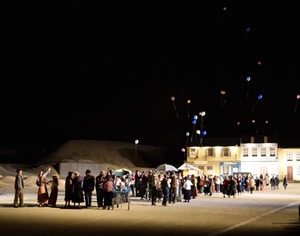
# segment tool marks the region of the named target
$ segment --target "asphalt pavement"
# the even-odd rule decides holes
[[[13,208],[13,194],[5,194],[0,196],[0,223],[1,235],[43,235],[43,236],[60,234],[77,235],[98,235],[104,233],[134,235],[206,235],[264,235],[269,234],[273,236],[282,235],[298,235],[300,230],[299,217],[300,191],[300,183],[290,183],[285,191],[281,185],[278,190],[273,191],[267,188],[263,191],[256,191],[252,194],[246,193],[236,197],[224,198],[222,194],[215,193],[211,196],[198,195],[197,199],[193,199],[189,202],[176,202],[163,207],[160,201],[154,207],[149,200],[142,200],[137,197],[131,197],[130,201],[115,206],[113,210],[105,210],[97,207],[95,194],[93,198],[92,207],[87,209],[84,205],[79,209],[72,208],[68,209],[64,208],[63,192],[59,194],[57,208],[47,207],[38,207],[35,194],[25,194],[25,208]]]

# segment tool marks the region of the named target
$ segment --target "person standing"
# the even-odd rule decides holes
[[[65,198],[64,196],[65,203],[65,208],[70,208],[70,203],[72,199],[73,191],[73,171],[69,171],[65,181]]]
[[[159,187],[159,181],[158,176],[152,173],[151,176],[151,184],[149,182],[149,189],[151,185],[151,194],[152,205],[156,205],[157,197],[157,190]]]
[[[109,211],[111,207],[113,210],[113,201],[112,203],[113,195],[113,187],[114,189],[113,182],[113,178],[109,173],[106,177],[106,180],[104,184],[104,202],[103,209],[106,209],[106,206]]]
[[[20,207],[24,207],[24,183],[22,173],[22,169],[17,169],[16,171],[17,173],[15,179],[15,183],[14,187],[15,189],[14,206],[16,208]],[[18,204],[19,202],[19,206]]]
[[[101,170],[99,175],[95,177],[97,178],[95,179],[96,183],[95,186],[96,190],[96,195],[98,208],[99,208],[103,207],[104,193],[105,174],[104,170]]]
[[[41,170],[40,170],[38,174],[37,183],[39,187],[38,189],[38,193],[37,202],[39,203],[39,207],[40,207],[44,206],[48,204],[49,196],[47,188],[47,180],[46,178],[49,173],[50,173],[51,169],[50,167],[45,173]]]
[[[255,188],[255,181],[253,176],[251,176],[249,182],[250,192],[252,195]]]
[[[51,207],[56,207],[57,198],[58,196],[58,192],[59,178],[57,174],[55,174],[52,176],[51,187],[51,191],[48,203]]]
[[[178,189],[178,180],[176,175],[175,172],[172,172],[171,175],[170,192],[169,199],[169,203],[173,202],[174,205],[177,199]]]
[[[162,205],[165,206],[167,206],[168,195],[169,193],[168,178],[167,174],[164,174],[163,179],[161,181],[161,186],[163,197]]]
[[[184,198],[184,202],[190,202],[191,198],[191,194],[192,184],[191,180],[186,176],[184,177],[183,190]]]
[[[134,183],[135,185],[135,174],[133,173],[130,174],[129,184],[131,191],[132,196],[135,196]]]
[[[83,191],[83,183],[84,179],[80,174],[79,172],[75,171],[75,176],[73,180],[73,191],[72,202],[74,203],[74,207],[76,206],[76,202],[78,204],[77,207],[80,208],[81,201],[82,202],[84,202]]]
[[[86,208],[87,208],[91,207],[92,199],[92,192],[94,191],[95,183],[95,177],[91,174],[91,170],[87,169],[86,171],[86,175],[84,177],[83,184],[83,188],[85,196],[85,200]]]
[[[285,190],[286,190],[288,183],[287,177],[285,174],[283,181],[283,185]]]

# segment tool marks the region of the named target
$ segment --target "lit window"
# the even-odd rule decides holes
[[[228,165],[224,165],[223,168],[223,173],[224,175],[228,175],[229,173],[229,166]]]
[[[191,158],[195,158],[198,157],[198,153],[196,148],[191,148],[190,151],[190,156]]]
[[[293,153],[291,152],[287,152],[286,157],[287,157],[287,161],[292,161],[293,159]]]
[[[275,147],[270,147],[270,156],[276,156],[276,151]]]
[[[300,161],[300,152],[296,152],[296,161]]]
[[[252,155],[253,157],[257,157],[257,147],[253,147],[252,150]]]
[[[222,148],[221,155],[223,157],[230,157],[231,155],[230,149],[228,148]]]
[[[209,175],[213,175],[213,166],[207,166],[207,174]]]
[[[209,148],[207,149],[206,150],[206,156],[213,157],[215,156],[215,152],[214,148]]]
[[[248,157],[249,153],[248,155],[248,149],[249,148],[245,147],[243,149],[243,155],[244,157]]]
[[[266,147],[262,147],[261,150],[261,155],[262,157],[266,157]]]

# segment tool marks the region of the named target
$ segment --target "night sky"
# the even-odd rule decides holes
[[[6,71],[7,82],[3,82],[1,89],[0,147],[21,150],[36,155],[50,152],[70,139],[89,139],[133,142],[138,139],[140,144],[162,146],[180,150],[185,144],[187,130],[191,133],[193,116],[205,111],[203,119],[203,129],[207,131],[205,138],[239,137],[243,135],[278,135],[280,146],[300,146],[300,105],[296,96],[300,94],[299,24],[300,20],[295,4],[281,3],[263,4],[259,1],[210,1],[193,6],[141,6],[138,10],[129,6],[112,8],[104,5],[99,12],[99,17],[94,13],[92,4],[78,1],[71,6],[73,19],[58,23],[49,22],[41,30],[42,36],[33,42],[28,39],[30,51],[26,45],[19,46],[22,54],[16,63],[19,67],[14,66],[14,55],[8,63],[10,69]],[[18,29],[31,37],[29,32],[34,31],[39,25],[35,22],[31,28],[25,23],[18,23]],[[24,53],[39,56],[32,61],[28,60]]]

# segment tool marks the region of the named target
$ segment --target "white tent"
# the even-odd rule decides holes
[[[182,175],[184,176],[189,175],[193,175],[197,176],[202,172],[201,169],[198,168],[190,164],[186,163],[182,164],[179,168],[178,166],[178,170],[181,170],[182,171]]]
[[[162,164],[155,168],[155,171],[158,172],[173,172],[171,171],[175,172],[178,172],[178,169],[172,165],[168,164],[164,163],[166,164]]]
[[[178,166],[178,170],[200,170],[200,169],[190,164],[186,163],[182,164],[179,168]]]

